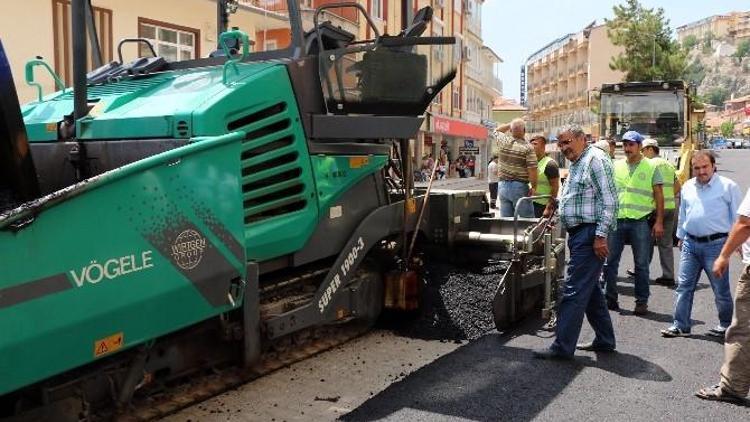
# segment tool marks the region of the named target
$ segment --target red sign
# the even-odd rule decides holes
[[[469,123],[461,120],[451,119],[432,115],[431,118],[433,132],[446,134],[452,136],[469,138],[481,140],[487,139],[488,135],[488,129],[483,126]]]

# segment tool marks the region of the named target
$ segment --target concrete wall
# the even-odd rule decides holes
[[[526,110],[492,110],[492,120],[499,124],[510,123],[513,119],[522,117],[526,114]]]
[[[53,45],[53,38],[52,5],[50,0],[27,0],[23,1],[4,1],[0,15],[0,37],[10,62],[11,68],[21,102],[26,102],[36,97],[36,91],[24,83],[24,66],[27,61],[37,56],[41,56],[48,60],[52,66],[54,54]],[[52,92],[53,82],[52,78],[38,70],[37,78],[44,86],[47,93]]]
[[[616,83],[624,80],[624,73],[620,71],[610,70],[609,64],[612,57],[625,50],[621,47],[614,46],[609,39],[606,32],[606,26],[602,25],[591,29],[589,40],[589,52],[588,56],[589,68],[588,73],[589,75],[587,88],[588,90],[600,88],[603,83]]]

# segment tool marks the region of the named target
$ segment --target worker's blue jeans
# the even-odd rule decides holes
[[[606,289],[606,297],[608,301],[617,302],[618,298],[617,283],[618,270],[621,256],[625,243],[630,243],[634,259],[635,280],[634,293],[636,303],[647,303],[650,293],[649,285],[650,279],[649,270],[650,258],[653,252],[653,242],[651,234],[651,229],[646,218],[638,220],[626,219],[617,219],[617,229],[608,235],[609,254],[604,267],[604,278]]]
[[[556,329],[556,338],[550,349],[556,353],[567,356],[573,355],[580,333],[585,314],[595,333],[594,345],[603,348],[615,348],[615,337],[612,324],[603,293],[599,285],[599,278],[602,269],[603,261],[596,256],[593,249],[596,224],[587,224],[575,228],[569,232],[568,245],[570,257],[567,267],[567,272],[558,313],[558,319]]]
[[[530,188],[527,182],[504,180],[500,180],[498,187],[498,197],[501,217],[514,217],[516,203],[520,198],[528,196]],[[531,200],[522,202],[518,211],[520,217],[534,218],[534,210]]]
[[[722,277],[718,278],[714,275],[712,270],[715,259],[719,256],[721,250],[727,238],[724,238],[702,243],[686,238],[683,242],[680,257],[678,283],[675,293],[675,303],[674,326],[684,332],[691,332],[691,314],[695,289],[702,271],[706,273],[714,293],[716,306],[718,310],[719,322],[722,327],[727,328],[732,323],[733,305],[729,282],[729,271],[725,271]]]

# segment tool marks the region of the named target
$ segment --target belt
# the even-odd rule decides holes
[[[566,230],[569,235],[573,235],[579,231],[587,227],[592,226],[596,226],[596,224],[594,223],[582,223],[575,226],[566,229]]]
[[[616,220],[621,221],[633,221],[631,222],[645,221],[649,219],[649,215],[643,217],[638,219],[628,218],[619,218]]]
[[[688,238],[699,243],[704,243],[724,238],[728,236],[728,233],[716,233],[711,235],[703,236],[695,236],[688,234],[687,235]]]

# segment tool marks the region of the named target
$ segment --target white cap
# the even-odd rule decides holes
[[[641,149],[643,149],[647,147],[657,147],[658,149],[658,141],[652,138],[647,138],[643,140],[642,144]]]
[[[594,145],[593,146],[600,149],[606,153],[609,154],[610,150],[609,142],[605,139],[601,139],[592,144]]]

